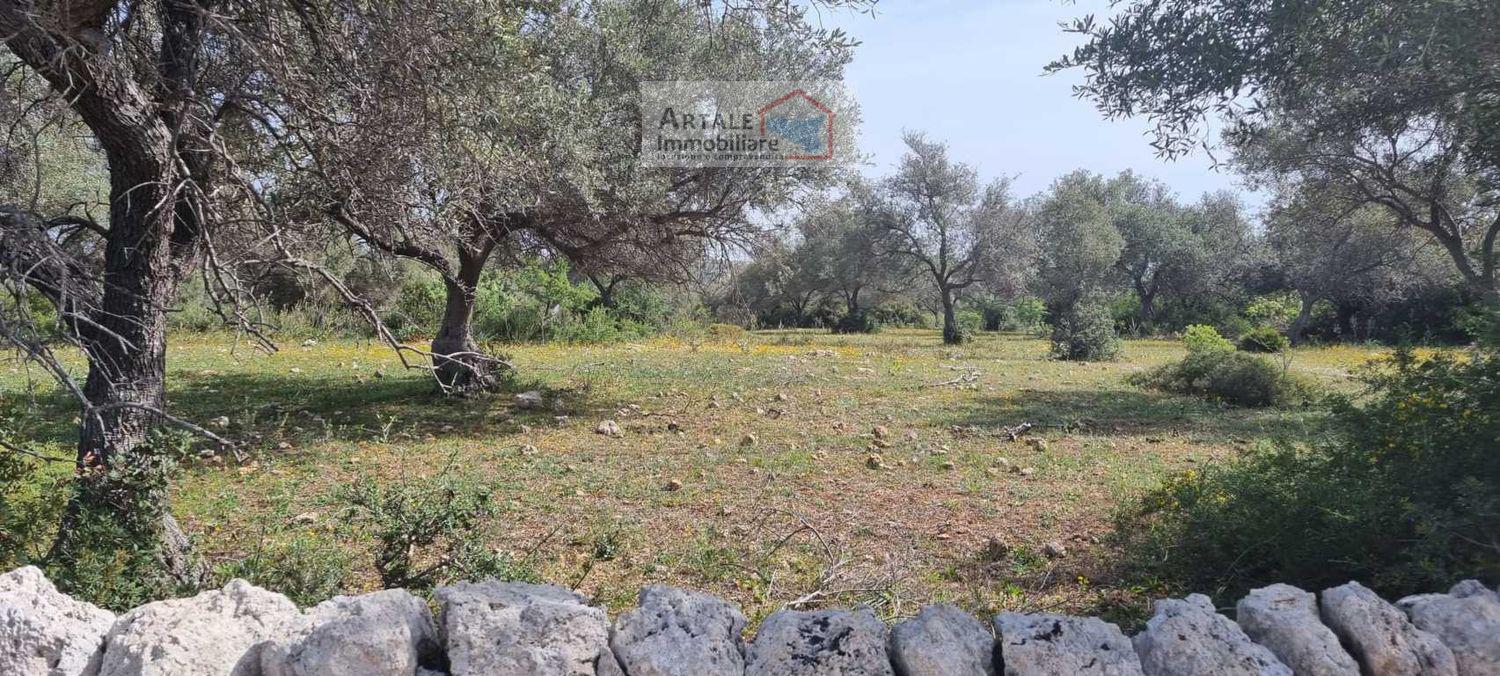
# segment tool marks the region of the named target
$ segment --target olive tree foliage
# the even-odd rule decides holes
[[[1116,267],[1126,243],[1114,221],[1120,210],[1119,185],[1090,172],[1078,170],[1058,178],[1047,192],[1033,206],[1033,218],[1039,243],[1036,249],[1036,290],[1046,305],[1052,328],[1052,354],[1058,358],[1091,361],[1112,359],[1118,348],[1118,339],[1104,298],[1116,276]]]
[[[80,554],[76,529],[85,518],[126,529],[176,582],[191,583],[201,570],[189,554],[189,544],[168,511],[164,490],[121,495],[118,478],[153,476],[171,462],[147,441],[154,428],[171,422],[223,440],[165,411],[166,314],[184,280],[199,271],[223,316],[254,330],[236,302],[239,286],[222,243],[232,237],[233,225],[253,218],[256,204],[236,173],[247,126],[243,102],[263,96],[264,81],[254,76],[248,56],[255,38],[244,33],[243,26],[262,22],[279,4],[228,0],[68,1],[14,0],[0,4],[0,40],[5,44],[5,158],[10,174],[0,211],[0,280],[10,298],[0,305],[0,337],[51,374],[80,407],[76,483],[51,553],[61,564]],[[17,172],[41,176],[66,155],[56,153],[59,129],[86,137],[88,152],[72,147],[87,169],[108,174],[104,203],[86,209],[65,186],[48,197],[15,189]],[[80,384],[56,357],[54,336],[79,349],[88,367]],[[43,298],[45,314],[26,299]]]
[[[868,221],[879,230],[879,249],[885,255],[915,267],[931,280],[943,319],[943,341],[947,344],[958,344],[965,339],[957,323],[956,306],[959,293],[998,271],[1007,261],[1022,225],[1023,212],[1011,201],[1009,180],[999,179],[981,188],[975,168],[949,159],[946,145],[931,140],[921,133],[909,132],[902,137],[908,149],[894,174],[860,193]]]
[[[1301,342],[1315,307],[1321,300],[1351,302],[1377,294],[1397,294],[1415,278],[1410,269],[1417,260],[1421,243],[1386,211],[1358,200],[1343,199],[1325,187],[1298,184],[1277,195],[1266,218],[1266,238],[1278,272],[1299,297],[1300,307],[1287,332],[1293,344]]]
[[[1305,171],[1317,177],[1337,176],[1366,202],[1388,209],[1408,228],[1418,229],[1440,244],[1471,291],[1493,302],[1498,301],[1495,247],[1500,219],[1500,102],[1500,6],[1489,0],[1353,0],[1346,2],[1263,2],[1259,0],[1130,0],[1108,21],[1080,18],[1069,28],[1087,40],[1072,53],[1048,66],[1050,70],[1082,68],[1087,77],[1076,93],[1093,100],[1107,117],[1143,115],[1156,122],[1155,147],[1169,157],[1218,142],[1207,131],[1218,127],[1232,148],[1277,146],[1274,156],[1248,156],[1250,170]]]
[[[746,243],[756,235],[749,213],[774,206],[819,173],[751,168],[672,169],[640,166],[639,84],[647,80],[840,78],[851,48],[843,33],[812,28],[803,9],[776,3],[746,5],[656,0],[608,0],[529,4],[468,0],[416,17],[386,6],[332,0],[320,21],[328,42],[310,41],[285,59],[288,79],[300,84],[281,111],[307,151],[296,159],[296,202],[311,221],[324,218],[365,247],[420,263],[442,278],[448,301],[430,353],[442,389],[459,393],[492,387],[501,362],[475,345],[470,331],[478,279],[497,250],[565,257],[586,274],[687,277],[707,246]],[[392,59],[404,64],[399,70],[381,66]]]
[[[1110,181],[1111,204],[1107,206],[1113,223],[1124,241],[1115,268],[1137,298],[1136,330],[1159,329],[1164,304],[1185,312],[1201,311],[1204,304],[1233,293],[1247,261],[1246,253],[1252,245],[1251,226],[1234,194],[1224,191],[1204,195],[1197,203],[1181,205],[1164,184],[1125,172]]]
[[[799,238],[795,258],[796,264],[807,271],[830,302],[841,305],[841,315],[832,327],[835,332],[846,333],[870,332],[876,328],[867,311],[889,297],[908,281],[915,270],[905,258],[888,258],[881,256],[881,231],[865,220],[865,213],[852,195],[844,194],[835,198],[821,200],[809,206],[797,225]]]

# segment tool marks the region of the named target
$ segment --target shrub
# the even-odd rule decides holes
[[[45,566],[49,577],[66,593],[110,609],[121,610],[185,592],[170,569],[162,547],[168,504],[168,488],[179,469],[179,462],[190,451],[191,437],[179,430],[159,430],[152,433],[145,444],[121,453],[107,469],[96,470],[70,483],[74,508],[69,535],[63,546],[50,553]]]
[[[284,594],[300,606],[315,605],[339,593],[351,570],[352,558],[347,547],[333,539],[313,533],[304,533],[282,540],[264,542],[249,555],[220,565],[215,572],[218,579],[225,581],[235,578],[243,578],[259,586]]]
[[[1268,354],[1281,352],[1290,348],[1290,340],[1274,327],[1262,325],[1252,329],[1243,335],[1238,342],[1238,349],[1248,352]]]
[[[961,335],[966,339],[970,338],[983,330],[985,321],[984,314],[976,310],[962,310],[957,312],[956,319]]]
[[[451,577],[489,574],[506,567],[497,562],[497,555],[488,552],[478,545],[477,525],[495,512],[489,487],[457,478],[445,472],[435,478],[410,480],[386,484],[367,479],[341,489],[335,496],[347,505],[344,511],[349,522],[369,532],[376,540],[374,565],[384,587],[424,589]]]
[[[1182,360],[1129,378],[1133,384],[1173,393],[1191,395],[1242,407],[1262,407],[1290,404],[1307,391],[1308,386],[1264,357],[1220,349],[1201,349],[1191,352]]]
[[[1103,304],[1081,303],[1063,312],[1056,318],[1051,337],[1051,354],[1052,358],[1074,361],[1107,361],[1115,359],[1119,355],[1120,344],[1109,308]]]
[[[1215,351],[1234,351],[1234,344],[1224,337],[1212,326],[1195,324],[1187,327],[1183,334],[1183,341],[1189,353]]]
[[[1314,589],[1357,579],[1391,596],[1448,587],[1457,578],[1500,578],[1500,562],[1495,543],[1500,530],[1500,454],[1495,453],[1495,440],[1500,437],[1500,356],[1475,354],[1472,358],[1441,356],[1420,362],[1401,352],[1389,365],[1364,376],[1372,391],[1364,403],[1336,400],[1327,436],[1303,447],[1282,443],[1261,447],[1231,462],[1176,474],[1119,513],[1116,534],[1135,573],[1197,589],[1221,589],[1234,594],[1273,580]]]
[[[873,313],[865,310],[860,310],[855,312],[842,315],[833,326],[831,332],[838,334],[873,334],[879,331],[880,325],[875,319]]]

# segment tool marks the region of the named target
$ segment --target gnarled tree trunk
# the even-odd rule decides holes
[[[431,345],[432,362],[439,385],[446,393],[460,395],[496,389],[500,383],[500,371],[505,365],[484,351],[473,339],[473,320],[479,282],[492,245],[485,245],[474,251],[460,251],[459,268],[454,278],[445,280],[445,307],[442,319]]]
[[[950,345],[963,343],[964,337],[956,319],[956,304],[950,289],[941,290],[943,310],[943,343]]]

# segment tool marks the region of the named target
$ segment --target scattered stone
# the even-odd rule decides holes
[[[993,464],[998,468],[1004,471],[1015,471],[1016,468],[1008,458],[1004,457],[997,457]]]
[[[756,435],[752,433],[747,433],[740,439],[740,446],[745,447],[753,446],[759,441]]]
[[[221,429],[226,428],[230,425],[230,420],[228,416],[219,416],[212,421],[213,426]]]
[[[667,425],[667,431],[675,433],[680,433],[683,429],[679,422],[675,420],[670,420]]]
[[[783,402],[790,401],[790,396],[783,392],[778,392],[775,396],[775,401]]]
[[[884,624],[866,608],[853,611],[803,611],[781,610],[766,618],[746,654],[746,676],[821,676],[835,674],[847,676],[894,676],[887,651],[887,632]]]
[[[992,561],[1002,561],[1008,558],[1012,550],[1010,545],[1003,537],[996,535],[992,535],[986,538],[985,546],[982,555],[985,560]]]
[[[1148,622],[1145,630],[1134,638],[1133,644],[1146,676],[1195,676],[1203,674],[1240,674],[1262,676],[1292,676],[1292,671],[1278,660],[1271,651],[1252,642],[1234,622],[1216,612],[1209,598],[1200,594],[1192,594],[1183,599],[1166,599],[1155,601],[1155,614]]]
[[[941,463],[941,468],[945,470],[954,470],[956,467],[956,465],[953,461],[949,460]]]
[[[616,422],[612,420],[603,420],[596,425],[595,432],[598,434],[610,437],[620,437],[622,433],[620,428]]]
[[[539,453],[539,448],[534,445],[528,444],[524,444],[519,447],[519,452],[524,456],[532,456]]]
[[[301,346],[304,347],[312,347],[317,345],[319,341],[309,338],[302,341]]]
[[[872,432],[876,439],[886,439],[889,433],[888,428],[882,425],[877,425],[873,427]]]
[[[300,525],[309,525],[317,522],[320,516],[315,512],[304,512],[294,516],[291,520],[293,524]]]
[[[415,673],[420,663],[435,661],[440,651],[441,642],[434,622],[426,603],[405,590],[390,589],[359,596],[337,596],[306,611],[307,626],[288,637],[270,642],[261,651],[262,676],[404,676]]]
[[[26,566],[0,575],[0,674],[24,676],[71,676],[96,673],[100,665],[104,637],[116,619],[113,613],[70,597],[58,591],[39,568]]]
[[[1023,468],[1018,468],[1017,473],[1024,477],[1030,477],[1035,473],[1035,469],[1030,467]]]
[[[514,398],[516,407],[525,410],[533,410],[543,408],[545,404],[542,392],[538,390],[532,390],[516,394]]]
[[[1458,673],[1453,653],[1437,637],[1414,626],[1400,610],[1357,582],[1350,583],[1325,590],[1320,595],[1322,619],[1336,634],[1368,674],[1407,674],[1427,676],[1452,676]]]
[[[100,676],[175,676],[181,674],[226,674],[232,676],[256,676],[260,670],[261,651],[268,641],[281,640],[303,627],[306,621],[295,605],[284,596],[236,579],[219,590],[207,591],[192,597],[148,603],[120,616],[107,634]]]
[[[1048,450],[1048,443],[1045,439],[1037,437],[1028,437],[1025,441],[1027,446],[1039,452],[1044,452]]]
[[[738,676],[744,673],[744,647],[741,635],[747,621],[737,607],[713,596],[654,584],[641,590],[636,608],[621,614],[616,620],[610,643],[621,667],[632,676]]]
[[[1341,646],[1336,635],[1319,620],[1315,595],[1289,585],[1275,584],[1253,590],[1236,605],[1236,621],[1252,640],[1266,647],[1299,676],[1359,676],[1358,664]]]
[[[925,605],[917,616],[897,625],[891,630],[889,650],[897,673],[907,676],[992,676],[996,673],[993,660],[994,640],[983,624],[969,614],[950,604]]]
[[[663,485],[663,490],[667,492],[674,492],[680,490],[683,486],[682,482],[677,479],[670,479]]]
[[[1419,629],[1433,634],[1451,650],[1455,658],[1458,673],[1464,676],[1475,675],[1500,676],[1500,596],[1475,580],[1465,580],[1453,586],[1448,594],[1430,594],[1411,596],[1398,601],[1396,605],[1406,611],[1412,623]]]
[[[877,470],[883,468],[884,466],[883,458],[878,454],[872,454],[867,457],[865,463],[868,468]]]
[[[451,676],[594,676],[601,673],[621,673],[608,646],[608,627],[604,611],[588,605],[583,597],[558,586],[490,580],[480,583],[462,582],[435,590],[434,596],[442,609],[439,624],[445,638]]]
[[[890,442],[883,438],[876,438],[872,440],[871,445],[873,448],[877,448],[884,449],[890,447]]]
[[[1107,676],[1141,676],[1142,668],[1130,641],[1117,626],[1097,618],[1045,614],[1000,613],[993,618],[1006,675],[1058,674],[1097,674]]]
[[[1066,546],[1059,542],[1055,541],[1050,541],[1045,543],[1042,550],[1044,555],[1049,558],[1058,559],[1066,557],[1068,553]]]

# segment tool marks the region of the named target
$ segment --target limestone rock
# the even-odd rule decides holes
[[[270,642],[261,652],[263,676],[409,676],[417,670],[420,661],[431,661],[441,648],[436,626],[425,602],[404,590],[392,589],[359,596],[338,596],[306,611],[307,625],[288,637]]]
[[[541,391],[537,390],[531,390],[516,394],[514,398],[516,407],[525,410],[534,410],[544,408],[544,397]]]
[[[894,676],[886,647],[886,627],[867,609],[862,608],[855,611],[778,611],[765,619],[753,643],[748,646],[746,676]]]
[[[1397,602],[1397,606],[1405,610],[1413,624],[1419,629],[1433,634],[1453,652],[1458,673],[1462,676],[1500,676],[1500,596],[1476,580],[1465,580],[1454,586],[1448,594],[1430,594],[1408,597]]]
[[[1144,673],[1148,676],[1193,676],[1201,674],[1239,674],[1269,676],[1292,676],[1292,671],[1264,647],[1254,644],[1234,622],[1216,612],[1209,598],[1197,593],[1182,599],[1159,599],[1154,606],[1155,614],[1148,622],[1145,630],[1134,638],[1133,643]]]
[[[993,619],[1000,641],[1000,649],[1005,675],[1012,676],[1091,674],[1114,676],[1141,676],[1141,664],[1130,641],[1117,626],[1097,618],[1074,617],[1052,614],[1001,613]]]
[[[618,424],[612,420],[604,420],[596,424],[595,433],[610,437],[618,437],[623,434]]]
[[[260,651],[267,641],[282,639],[303,626],[305,621],[295,604],[283,596],[236,578],[219,590],[206,591],[193,597],[154,602],[137,608],[119,617],[105,638],[105,650],[100,671],[101,676],[178,676],[186,674],[197,676],[256,676],[260,674]]]
[[[1354,581],[1344,585],[1325,590],[1320,595],[1322,620],[1334,631],[1367,673],[1390,675],[1454,676],[1457,672],[1453,654],[1437,637],[1416,627],[1394,606],[1381,599],[1372,591]]]
[[[891,631],[889,646],[892,661],[898,674],[902,676],[992,676],[996,673],[993,660],[995,640],[979,620],[949,603],[924,606],[917,616],[895,626]]]
[[[619,672],[609,648],[607,618],[601,609],[589,606],[584,598],[562,587],[490,580],[479,583],[463,582],[436,590],[435,595],[441,607],[440,628],[445,637],[451,676],[586,676]]]
[[[76,600],[58,591],[37,567],[27,566],[0,575],[0,674],[20,676],[91,676],[98,672],[104,636],[115,620],[114,614],[85,602]]]
[[[624,670],[632,676],[692,676],[739,675],[744,673],[744,648],[741,634],[747,621],[737,607],[713,596],[664,586],[653,585],[642,589],[638,598],[638,607],[622,614],[617,618],[610,641],[615,656]]]
[[[1253,590],[1237,604],[1236,621],[1251,639],[1266,647],[1299,676],[1359,676],[1359,670],[1356,662],[1341,646],[1336,635],[1319,620],[1316,600],[1313,594],[1285,584],[1275,584]]]

